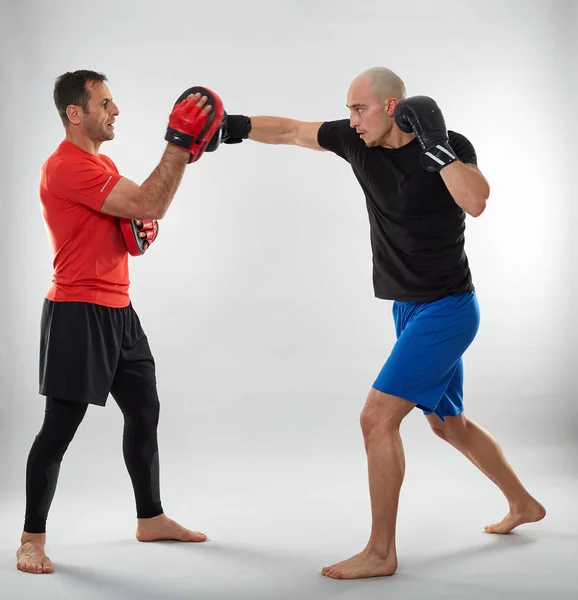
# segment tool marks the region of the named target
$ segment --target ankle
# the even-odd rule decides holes
[[[40,544],[44,545],[46,541],[46,533],[36,534],[38,533],[31,533],[23,531],[21,538],[21,544],[30,543]]]
[[[386,545],[374,543],[375,542],[370,541],[366,547],[365,552],[379,559],[384,561],[396,556],[396,552],[395,545],[393,544]]]
[[[532,505],[536,503],[535,499],[529,494],[509,501],[509,506],[510,512],[515,513],[519,513],[525,511],[529,505]]]
[[[137,519],[137,528],[144,528],[157,527],[166,524],[169,520],[167,516],[163,513],[154,517],[140,518]]]

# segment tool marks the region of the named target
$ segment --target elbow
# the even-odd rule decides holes
[[[159,221],[157,220],[162,220],[164,217],[167,211],[166,209],[156,209],[150,214],[154,215],[147,218]]]
[[[472,217],[476,218],[482,215],[486,208],[487,204],[487,198],[481,197],[483,198],[478,198],[474,200],[468,208],[467,212]]]
[[[160,206],[155,203],[150,203],[145,196],[141,196],[138,203],[138,207],[137,211],[139,215],[138,219],[153,220],[161,220],[165,215],[169,206]]]
[[[486,206],[484,205],[485,206],[477,207],[469,211],[468,212],[469,215],[475,218],[479,217],[485,210]]]
[[[166,213],[166,210],[162,210],[158,208],[143,209],[144,208],[138,211],[138,217],[132,217],[142,220],[162,220]]]
[[[485,211],[490,193],[489,184],[488,186],[487,182],[483,189],[477,194],[471,197],[471,200],[469,204],[468,214],[473,217],[479,217]]]

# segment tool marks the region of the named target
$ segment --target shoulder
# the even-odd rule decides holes
[[[114,172],[118,173],[118,170],[115,163],[114,162],[109,156],[102,154],[99,155],[100,161],[101,163],[110,170],[114,171]]]
[[[348,119],[336,120],[324,121],[319,128],[318,135],[319,139],[326,138],[324,139],[337,138],[350,138],[352,133],[356,136],[355,132],[350,126]]]
[[[318,133],[318,145],[327,150],[332,151],[346,159],[351,149],[364,144],[350,124],[348,119],[342,119],[340,120],[326,121],[321,124]]]
[[[95,164],[94,157],[90,154],[82,150],[73,144],[67,141],[63,141],[49,157],[45,163],[45,168],[47,172],[54,173],[74,169],[80,164]]]
[[[448,130],[448,136],[450,143],[454,142],[461,143],[471,144],[470,140],[464,135],[461,133],[452,130]]]
[[[448,130],[448,137],[450,145],[457,155],[459,159],[466,163],[471,163],[477,166],[477,157],[475,149],[471,141],[464,135],[458,132]]]

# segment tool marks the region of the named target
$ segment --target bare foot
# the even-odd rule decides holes
[[[206,541],[207,537],[204,533],[187,529],[167,517],[163,513],[159,516],[147,519],[138,519],[136,535],[137,540],[143,542],[148,542],[166,540],[173,540],[185,542],[202,542]]]
[[[517,507],[511,507],[509,513],[502,521],[485,527],[486,533],[499,534],[507,534],[515,528],[522,524],[540,521],[546,516],[546,509],[536,500],[532,499],[528,504]]]
[[[21,545],[17,551],[17,568],[24,572],[36,574],[44,574],[53,573],[54,569],[50,560],[45,553],[45,548],[46,534],[32,534],[24,532],[21,541]]]
[[[336,579],[352,579],[394,575],[398,566],[397,558],[395,554],[385,555],[380,555],[366,549],[365,550],[349,559],[328,567],[322,568],[322,575]]]

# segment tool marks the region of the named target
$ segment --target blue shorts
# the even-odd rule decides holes
[[[397,340],[388,359],[372,386],[381,392],[401,397],[414,403],[427,414],[435,413],[443,422],[445,416],[458,416],[463,410],[463,367],[462,356],[477,334],[480,321],[480,310],[475,292],[468,291],[430,302],[394,302],[393,309]]]

